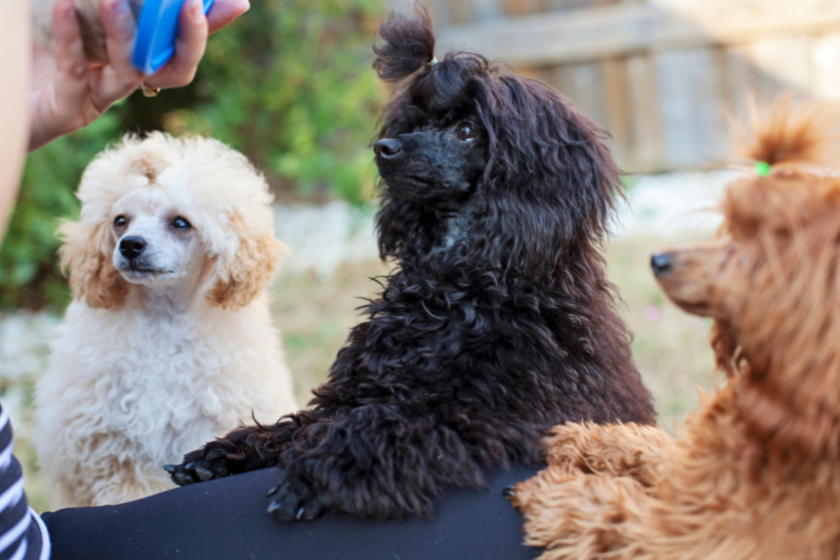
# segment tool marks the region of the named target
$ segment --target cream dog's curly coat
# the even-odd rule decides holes
[[[273,423],[280,415],[297,410],[279,336],[271,321],[265,288],[278,265],[282,245],[274,236],[274,221],[267,184],[243,156],[217,141],[200,138],[178,139],[158,132],[144,139],[129,137],[100,155],[87,167],[77,194],[82,203],[81,220],[60,226],[62,267],[69,267],[74,298],[52,343],[49,366],[37,389],[33,438],[45,476],[52,487],[53,507],[113,504],[140,498],[174,486],[162,465],[179,461],[184,453],[250,419]]]

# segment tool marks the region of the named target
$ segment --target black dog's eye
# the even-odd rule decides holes
[[[124,216],[120,215],[115,218],[113,223],[114,227],[119,228],[121,228],[127,225],[127,220]]]
[[[464,141],[469,141],[475,139],[478,135],[478,130],[474,126],[469,123],[463,123],[458,126],[456,131],[456,135],[459,140]]]
[[[177,230],[182,230],[182,231],[190,229],[192,227],[190,223],[184,218],[179,216],[179,217],[174,218],[170,225]]]

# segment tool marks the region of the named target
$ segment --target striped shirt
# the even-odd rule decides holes
[[[45,525],[38,515],[29,506],[24,490],[24,481],[21,465],[13,455],[14,437],[8,414],[0,404],[0,457],[0,560],[48,560],[50,553],[50,541]]]

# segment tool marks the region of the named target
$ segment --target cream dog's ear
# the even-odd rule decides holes
[[[237,212],[233,212],[230,218],[230,223],[238,240],[238,247],[232,254],[220,256],[216,266],[218,270],[215,281],[208,293],[208,300],[211,305],[233,310],[246,306],[263,291],[279,267],[280,256],[285,248],[284,244],[274,237],[273,232],[264,232],[257,234],[249,232],[242,217]]]
[[[74,295],[78,300],[84,300],[91,308],[118,309],[124,305],[130,286],[113,266],[112,255],[114,244],[106,224],[93,225],[83,222],[65,222],[58,228],[57,233],[64,243],[59,250],[61,261],[60,265],[62,270],[71,269],[69,282]]]

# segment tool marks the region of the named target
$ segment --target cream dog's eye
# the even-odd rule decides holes
[[[124,216],[120,215],[115,218],[113,223],[114,227],[119,228],[123,227],[127,224],[127,220]]]
[[[171,222],[171,226],[175,229],[184,231],[190,229],[192,226],[187,220],[182,217],[177,217]]]

